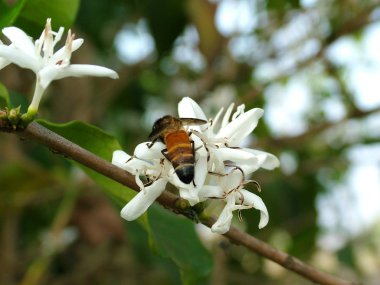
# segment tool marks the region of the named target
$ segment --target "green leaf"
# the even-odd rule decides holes
[[[27,1],[28,0],[21,0],[17,1],[12,5],[6,4],[3,0],[1,1],[0,2],[0,28],[1,28],[12,25],[19,15],[24,5]]]
[[[194,223],[184,217],[173,214],[173,213],[155,205],[148,210],[148,217],[151,230],[151,233],[154,245],[159,251],[163,255],[171,258],[176,265],[180,268],[181,276],[183,284],[204,284],[206,278],[210,273],[212,269],[212,259],[210,254],[202,245],[195,231]]]
[[[1,83],[0,84],[0,108],[2,109],[6,107],[11,107],[10,104],[9,94],[5,86]]]
[[[121,149],[120,145],[114,137],[100,129],[92,125],[78,121],[74,121],[63,124],[57,124],[42,120],[38,120],[39,123],[54,132],[60,135],[108,161],[111,161],[113,151]],[[80,164],[76,164],[85,171],[86,174],[113,196],[119,205],[124,205],[126,202],[131,200],[136,193],[132,190]]]
[[[15,23],[16,26],[24,30],[28,34],[35,38],[39,37],[46,22],[46,18],[51,18],[53,30],[57,30],[61,26],[68,28],[72,26],[78,11],[80,3],[80,0],[28,0],[22,8]]]

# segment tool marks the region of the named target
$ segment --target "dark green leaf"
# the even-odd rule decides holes
[[[108,161],[111,161],[113,151],[122,148],[114,137],[100,129],[92,125],[77,121],[73,121],[65,124],[55,124],[47,121],[39,120],[39,123],[54,132],[60,135],[84,148]],[[127,201],[131,200],[135,193],[135,192],[120,184],[86,167],[82,165],[78,164],[97,184],[101,186],[115,198],[119,205],[123,205]]]
[[[212,259],[209,252],[202,245],[195,231],[194,223],[187,219],[172,213],[160,207],[152,206],[148,212],[148,217],[152,235],[154,246],[158,249],[160,253],[171,258],[176,265],[180,268],[183,284],[198,284],[204,280],[210,273],[212,269]]]
[[[52,25],[54,30],[61,26],[68,28],[71,26],[74,21],[79,7],[80,1],[78,0],[29,0],[24,5],[21,12],[18,17],[15,25],[19,27],[29,34],[35,37],[40,36],[42,29],[40,28],[45,25],[47,17],[52,19]]]
[[[6,88],[3,84],[0,83],[0,108],[2,109],[6,107],[11,107],[10,104],[9,94]]]
[[[12,25],[17,18],[21,11],[24,5],[27,1],[28,0],[18,0],[20,1],[16,1],[14,5],[8,5],[3,2],[5,1],[0,1],[0,28],[1,28]]]

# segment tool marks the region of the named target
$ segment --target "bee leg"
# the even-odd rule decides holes
[[[154,139],[150,142],[152,143],[147,143],[147,147],[150,149],[158,139],[158,138]]]
[[[195,145],[193,140],[191,140],[192,150],[192,152],[194,159],[195,160]],[[192,181],[194,187],[197,187],[196,182],[195,184],[194,177]],[[192,132],[190,132],[189,137],[191,133]],[[195,162],[194,160],[194,164]]]
[[[166,148],[162,150],[161,151],[162,155],[168,160],[170,161],[170,159],[167,153],[167,149]]]
[[[206,145],[205,143],[204,145],[205,149],[207,153],[207,162],[211,161],[210,160],[210,152],[207,146]]]

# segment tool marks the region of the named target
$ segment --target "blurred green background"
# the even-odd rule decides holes
[[[380,97],[378,85],[380,78],[380,1],[338,0],[221,0],[153,1],[88,0],[52,1],[41,0],[4,1],[0,5],[0,26],[16,25],[24,29],[36,39],[41,32],[47,17],[51,17],[54,31],[62,24],[86,42],[73,56],[72,62],[104,65],[118,71],[120,79],[115,81],[101,78],[68,78],[54,82],[43,99],[40,110],[40,117],[56,123],[80,120],[100,127],[118,139],[124,149],[131,154],[136,145],[145,140],[155,119],[165,114],[177,115],[177,104],[184,95],[195,99],[212,118],[220,107],[226,107],[232,102],[265,109],[265,114],[247,145],[273,153],[281,159],[281,168],[274,171],[257,171],[252,178],[259,182],[263,190],[260,194],[267,206],[270,216],[269,226],[261,230],[257,230],[258,216],[256,211],[243,211],[244,222],[237,222],[237,226],[270,244],[330,273],[351,280],[360,280],[366,284],[376,284],[380,278],[380,206]],[[0,132],[0,284],[182,284],[310,284],[304,279],[245,249],[230,244],[220,236],[212,235],[204,228],[196,227],[205,250],[196,252],[193,260],[180,260],[181,264],[197,271],[202,278],[185,278],[172,252],[154,247],[151,237],[138,222],[127,222],[118,217],[121,204],[117,203],[79,169],[63,157],[34,142],[21,140],[15,135]],[[0,71],[0,81],[9,91],[13,105],[27,107],[34,88],[34,73],[11,65]],[[157,206],[149,212],[157,218],[168,214]],[[173,227],[186,221],[173,215]],[[197,237],[189,234],[189,242],[199,242]],[[154,231],[166,225],[153,224]],[[197,260],[212,259],[212,265]]]

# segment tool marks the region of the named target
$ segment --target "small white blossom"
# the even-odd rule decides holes
[[[257,195],[243,188],[245,184],[249,182],[244,180],[244,174],[239,168],[232,168],[229,173],[223,176],[215,176],[212,181],[210,178],[209,184],[202,189],[199,194],[202,200],[211,199],[218,199],[224,201],[225,205],[217,220],[212,227],[211,230],[216,233],[224,234],[229,230],[233,216],[233,211],[254,208],[260,211],[260,218],[259,229],[265,227],[269,220],[269,215],[266,207],[261,198]]]
[[[279,160],[273,155],[263,151],[238,147],[241,143],[256,127],[264,110],[257,108],[244,112],[244,105],[239,106],[233,114],[233,104],[227,110],[222,119],[223,109],[207,124],[196,126],[186,126],[187,130],[191,132],[191,138],[194,143],[195,155],[195,170],[194,183],[185,184],[179,180],[170,162],[163,156],[162,151],[166,147],[162,142],[156,142],[150,149],[147,142],[137,145],[133,158],[119,150],[114,153],[113,163],[123,168],[136,176],[137,181],[141,191],[122,209],[122,216],[128,220],[134,219],[143,214],[158,196],[163,192],[167,182],[171,183],[179,189],[179,193],[182,198],[188,200],[191,205],[211,199],[220,201],[224,203],[224,207],[217,220],[210,230],[222,234],[228,231],[230,227],[234,211],[252,208],[259,210],[261,214],[259,228],[263,227],[268,223],[269,217],[267,209],[261,198],[245,189],[245,185],[250,182],[249,177],[253,172],[260,168],[271,170],[279,166]],[[188,97],[182,99],[178,106],[179,118],[194,118],[207,121],[206,116],[198,104]],[[147,187],[143,185],[139,176],[143,176],[150,181]],[[123,158],[119,157],[122,152]]]
[[[84,39],[74,39],[75,35],[69,30],[64,47],[54,52],[55,45],[60,41],[64,31],[63,27],[59,28],[58,32],[52,31],[51,24],[51,19],[47,19],[46,25],[39,39],[34,42],[25,32],[16,27],[7,27],[2,30],[3,34],[10,40],[11,44],[5,45],[0,40],[0,70],[11,63],[13,63],[23,68],[32,70],[37,75],[36,86],[32,102],[28,109],[28,113],[36,114],[42,95],[52,81],[71,76],[79,77],[82,76],[102,76],[109,77],[114,79],[118,78],[117,72],[101,66],[82,64],[70,64],[71,54],[82,45]]]

